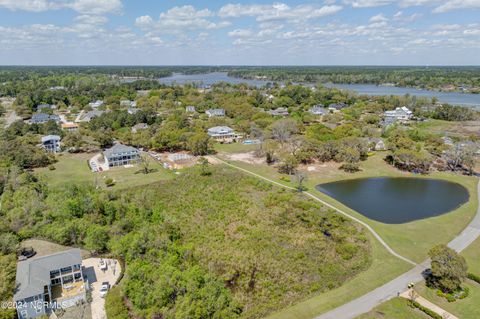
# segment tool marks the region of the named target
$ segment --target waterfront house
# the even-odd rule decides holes
[[[225,126],[217,126],[215,127],[209,128],[207,133],[210,137],[219,142],[225,143],[229,143],[233,142],[236,138],[237,136],[233,129],[229,127]]]
[[[61,138],[57,135],[46,135],[48,136],[43,136],[41,139],[42,146],[45,150],[47,152],[52,153],[56,153],[61,151],[60,142]]]
[[[209,117],[224,117],[225,115],[225,110],[223,109],[210,109],[205,112],[208,116]]]
[[[140,151],[134,147],[128,146],[118,143],[112,147],[104,151],[103,153],[105,160],[106,165],[109,167],[128,165],[136,163],[140,160]]]
[[[35,113],[37,114],[33,114],[30,120],[30,123],[33,124],[41,124],[46,123],[49,121],[54,121],[57,123],[61,122],[60,121],[60,117],[57,115],[52,115],[44,113]]]
[[[82,260],[79,248],[41,257],[36,257],[18,262],[16,274],[16,286],[14,296],[14,300],[17,305],[18,319],[27,319],[50,315],[52,311],[57,308],[67,308],[86,301],[86,287],[88,286],[85,282],[82,267]]]
[[[411,119],[413,117],[413,113],[407,107],[403,106],[404,107],[397,107],[395,110],[385,111],[384,115],[386,119],[391,118],[395,120],[393,121],[407,121]]]
[[[279,107],[279,108],[272,110],[270,110],[266,113],[268,113],[273,116],[288,116],[289,114],[288,109],[284,107]]]

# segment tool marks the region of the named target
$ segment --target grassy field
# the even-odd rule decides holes
[[[446,299],[442,297],[437,296],[436,291],[427,287],[423,284],[417,285],[415,289],[420,295],[442,308],[456,316],[462,319],[476,319],[480,318],[480,285],[476,283],[471,281],[467,281],[464,286],[469,288],[470,292],[469,296],[467,298],[450,303]]]
[[[461,253],[466,259],[468,267],[468,271],[477,275],[480,276],[480,238],[478,238],[475,242],[471,244],[468,248]]]
[[[388,301],[375,308],[368,313],[358,317],[355,319],[431,319],[431,317],[417,309],[410,307],[407,300],[403,298],[395,298]]]
[[[138,171],[140,168],[136,166],[129,168],[121,167],[117,167],[105,172],[97,173],[91,172],[87,162],[94,154],[72,154],[67,153],[57,156],[58,162],[54,164],[55,170],[51,170],[48,168],[41,168],[36,170],[37,173],[45,176],[48,183],[53,186],[60,186],[68,182],[92,183],[101,187],[105,187],[104,179],[111,178],[115,181],[114,189],[118,189],[134,187],[149,184],[161,180],[170,179],[174,177],[174,173],[163,168],[161,164],[151,159],[151,168],[155,171],[146,175]]]
[[[333,309],[366,293],[378,287],[410,269],[410,265],[390,255],[380,243],[374,239],[372,234],[368,233],[369,238],[372,243],[372,253],[373,263],[369,268],[338,288],[325,293],[314,295],[304,301],[273,314],[266,319],[303,319],[310,318]]]
[[[308,180],[306,184],[311,193],[371,225],[380,236],[398,253],[416,262],[421,262],[426,259],[428,250],[435,245],[441,243],[447,243],[463,230],[475,214],[478,205],[477,190],[478,178],[448,173],[433,173],[424,177],[443,179],[461,184],[469,190],[470,196],[469,202],[449,213],[439,216],[403,224],[386,224],[371,220],[356,212],[337,201],[316,190],[314,185],[344,179],[381,176],[408,176],[423,177],[423,176],[402,172],[386,164],[383,160],[384,154],[380,153],[361,163],[361,171],[354,174],[346,173],[340,170],[334,165],[319,167],[316,171],[308,172]],[[245,162],[235,161],[234,164],[287,185],[292,186],[287,176],[278,173],[274,167],[263,165],[252,165]]]

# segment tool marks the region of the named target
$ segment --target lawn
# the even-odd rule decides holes
[[[417,319],[430,319],[432,318],[419,310],[415,308],[410,307],[407,300],[403,298],[395,298],[380,305],[369,312],[356,318],[357,319]]]
[[[310,192],[329,203],[366,222],[398,253],[416,262],[421,262],[426,259],[429,249],[435,245],[442,243],[446,244],[464,229],[475,215],[478,201],[477,196],[477,178],[449,173],[433,173],[425,177],[432,178],[444,179],[461,184],[469,190],[470,196],[469,202],[449,213],[439,216],[403,224],[385,224],[367,218],[315,189],[315,185],[343,179],[382,176],[406,176],[423,177],[423,176],[402,172],[383,162],[384,153],[379,153],[361,163],[361,171],[353,174],[343,172],[333,165],[321,168],[313,172],[308,172],[308,180],[306,184]],[[236,161],[231,163],[282,183],[289,186],[293,186],[286,175],[279,174],[275,168],[267,165],[254,165],[244,162]]]
[[[239,143],[223,144],[218,143],[214,144],[214,150],[218,152],[237,153],[248,152],[256,150],[258,147],[258,145],[250,145]]]
[[[437,296],[436,291],[427,287],[423,284],[417,285],[415,289],[420,295],[437,305],[456,316],[462,319],[475,319],[480,318],[480,285],[472,281],[468,280],[463,286],[469,288],[470,292],[469,296],[467,298],[450,303],[446,299],[442,297]]]
[[[54,164],[55,170],[51,170],[47,168],[36,169],[36,172],[46,177],[46,181],[53,186],[60,186],[67,182],[91,183],[101,187],[105,187],[104,179],[111,178],[116,182],[112,189],[118,189],[134,187],[149,184],[158,181],[172,178],[176,175],[172,172],[163,168],[161,164],[151,159],[151,167],[155,171],[148,174],[139,173],[140,168],[136,166],[128,168],[122,167],[117,167],[105,172],[97,173],[91,172],[87,162],[94,154],[73,154],[65,153],[57,156],[58,162]]]
[[[480,238],[479,238],[460,254],[465,257],[467,262],[468,267],[468,271],[477,275],[480,276]]]

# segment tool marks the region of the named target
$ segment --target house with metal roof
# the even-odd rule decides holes
[[[84,279],[81,254],[79,249],[73,249],[55,254],[19,261],[17,265],[16,280],[16,288],[14,294],[14,301],[16,302],[18,319],[36,318],[42,316],[49,315],[54,309],[71,307],[83,301],[86,301],[86,288],[88,286]]]
[[[394,110],[385,111],[384,115],[385,119],[390,118],[394,120],[392,121],[406,121],[410,120],[413,116],[413,112],[406,107],[404,106],[402,107],[398,107]]]
[[[57,135],[46,135],[48,136],[43,136],[41,139],[42,146],[45,150],[47,152],[52,153],[56,153],[61,151],[61,148],[60,143],[61,137]]]
[[[60,122],[60,117],[57,115],[52,115],[44,113],[35,113],[37,114],[33,114],[30,120],[30,123],[33,124],[41,124],[46,123],[50,121],[54,121],[58,123]]]
[[[103,154],[106,164],[110,167],[128,165],[136,163],[140,160],[140,151],[134,147],[128,146],[118,143],[112,147],[104,151]]]
[[[227,126],[214,126],[216,127],[209,128],[207,132],[208,135],[215,140],[221,142],[225,142],[230,143],[234,141],[237,136],[233,129]]]
[[[132,133],[137,133],[138,131],[148,129],[148,127],[149,127],[147,123],[139,123],[135,125],[131,128]]]
[[[223,109],[210,109],[205,112],[209,117],[224,117],[225,115],[225,110]]]
[[[87,112],[86,113],[81,115],[77,121],[78,122],[90,122],[93,118],[98,117],[105,113],[105,111],[95,110]]]
[[[92,109],[96,109],[103,105],[105,103],[101,100],[97,100],[93,102],[88,103],[90,104],[89,105]]]
[[[334,111],[339,111],[349,106],[346,103],[342,102],[340,103],[333,103],[328,106],[328,109]]]

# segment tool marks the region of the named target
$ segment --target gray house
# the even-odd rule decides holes
[[[136,163],[140,160],[140,153],[138,149],[118,143],[109,149],[105,150],[103,154],[107,165],[110,167],[121,166]]]
[[[309,110],[309,112],[314,115],[321,115],[321,116],[329,114],[329,110],[325,108],[322,104],[321,104],[313,106]]]
[[[60,122],[60,117],[57,115],[52,115],[44,113],[38,113],[31,116],[30,123],[35,124],[41,124],[45,123],[49,121],[54,121],[58,123]]]
[[[104,111],[96,110],[92,111],[90,111],[86,113],[82,116],[81,117],[78,122],[90,122],[93,118],[98,117],[105,113]]]
[[[41,139],[42,146],[45,150],[47,152],[52,153],[56,153],[61,151],[60,143],[61,137],[57,135],[46,135],[48,136],[43,136]]]
[[[186,106],[186,112],[189,113],[195,113],[196,111],[195,106],[194,106],[188,105],[190,106]]]
[[[224,117],[225,115],[225,110],[223,109],[210,109],[206,111],[206,114],[210,117]]]
[[[17,266],[16,281],[16,290],[14,294],[14,300],[17,305],[18,319],[34,318],[50,314],[52,310],[60,308],[68,308],[86,300],[86,288],[87,284],[85,283],[82,268],[82,260],[79,248],[46,256],[34,258],[18,262]]]
[[[217,126],[215,127],[209,128],[207,134],[212,138],[217,141],[230,143],[234,141],[237,136],[233,129],[229,127],[225,126]]]
[[[266,113],[268,113],[273,116],[288,116],[289,114],[288,109],[284,107],[279,107],[279,108],[272,110],[270,110]]]

